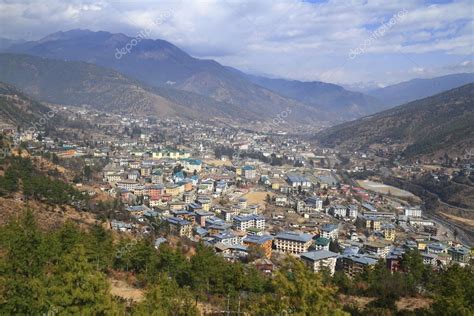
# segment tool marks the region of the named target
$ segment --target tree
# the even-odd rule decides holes
[[[264,295],[254,304],[253,309],[257,315],[280,315],[285,314],[308,315],[343,315],[345,314],[341,309],[336,296],[337,288],[329,286],[324,286],[321,275],[314,273],[310,270],[300,261],[289,256],[285,260],[280,270],[277,271],[272,283],[273,283],[274,293]]]
[[[19,219],[11,221],[5,228],[1,230],[1,248],[6,250],[6,254],[5,259],[0,261],[0,266],[2,273],[0,280],[0,314],[40,314],[47,310],[44,287],[42,277],[42,272],[45,262],[43,236],[39,231],[33,213],[28,209]]]
[[[57,310],[59,314],[104,314],[113,312],[113,306],[108,284],[105,276],[100,272],[95,271],[92,264],[88,262],[86,255],[84,246],[79,243],[71,252],[64,255],[59,263],[55,268],[48,281],[48,296],[52,306]]]
[[[138,315],[154,315],[158,316],[167,315],[186,315],[190,316],[194,315],[198,315],[198,311],[193,301],[193,297],[188,288],[180,288],[174,279],[170,278],[167,274],[158,274],[158,280],[154,284],[150,286],[146,292],[144,301],[138,305],[134,313]]]

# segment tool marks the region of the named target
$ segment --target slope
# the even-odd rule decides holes
[[[402,145],[405,155],[413,156],[432,153],[436,151],[459,153],[474,146],[474,84],[468,84],[431,97],[416,101],[370,116],[329,128],[316,135],[316,139],[323,145],[332,147],[336,146],[354,149],[368,148],[374,145]]]

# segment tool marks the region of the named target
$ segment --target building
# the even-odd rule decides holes
[[[343,205],[333,205],[335,206],[330,207],[329,211],[330,215],[331,215],[337,218],[342,218],[346,217],[347,213],[347,207]]]
[[[191,238],[192,234],[192,224],[190,221],[176,217],[170,217],[166,219],[166,221],[169,229],[169,233],[176,236],[182,237],[186,237]]]
[[[304,202],[305,204],[305,208],[307,212],[322,211],[323,209],[323,202],[320,198],[316,197],[308,197]]]
[[[396,234],[396,230],[394,225],[390,223],[385,223],[381,225],[381,229],[383,233],[384,239],[390,241],[395,241]]]
[[[364,248],[366,252],[374,256],[381,258],[386,258],[389,253],[391,248],[391,244],[387,242],[381,240],[379,241],[368,241],[364,243]]]
[[[282,252],[288,253],[297,254],[304,252],[307,252],[312,243],[312,235],[304,233],[302,233],[289,231],[287,232],[281,232],[276,235],[274,243],[276,250]]]
[[[348,255],[343,255],[339,257],[337,262],[336,269],[341,270],[349,277],[353,277],[358,274],[364,271],[364,269],[373,267],[377,263],[377,259],[370,257],[366,255],[354,255],[350,254]]]
[[[334,274],[337,260],[339,254],[326,250],[318,250],[314,251],[307,252],[300,254],[300,258],[315,272],[319,272],[323,269],[327,269],[332,276]]]
[[[324,224],[320,229],[320,237],[321,237],[334,240],[338,239],[338,225],[332,224]]]
[[[369,230],[376,231],[380,231],[381,229],[381,219],[377,216],[370,215],[366,215],[362,218],[365,222],[365,227]]]
[[[410,208],[405,208],[404,211],[404,216],[409,217],[421,217],[422,215],[422,210],[418,207],[412,207]]]
[[[264,229],[265,227],[265,217],[264,217],[260,215],[256,215],[252,214],[253,215],[240,215],[233,217],[233,227],[238,230],[242,231],[246,231],[248,228],[252,228],[253,227],[259,229]]]
[[[301,175],[292,173],[287,175],[287,180],[290,186],[295,189],[301,188],[302,189],[307,189],[311,187],[311,182],[305,177]]]
[[[452,262],[457,263],[463,266],[469,263],[470,257],[470,249],[464,246],[460,246],[456,247],[451,247],[447,250],[449,255],[450,253]]]
[[[221,243],[228,246],[232,245],[236,245],[241,243],[241,238],[230,230],[226,231],[224,231],[216,234],[212,236],[214,238],[213,243]]]
[[[314,243],[315,245],[315,249],[318,250],[325,250],[329,251],[329,249],[330,239],[322,237],[317,237],[319,238],[316,238]]]
[[[261,235],[263,236],[255,235],[247,235],[243,240],[243,244],[247,246],[256,246],[260,247],[263,251],[266,258],[270,258],[272,253],[272,251],[273,237],[268,235]]]
[[[247,179],[252,179],[256,178],[256,167],[247,165],[242,167],[242,176]]]

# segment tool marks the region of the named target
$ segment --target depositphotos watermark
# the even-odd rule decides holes
[[[123,257],[125,255],[131,251],[131,247],[135,246],[138,242],[136,240],[132,240],[132,241],[128,243],[119,249],[117,250],[116,254],[116,258],[119,259]]]
[[[362,43],[356,48],[350,50],[349,55],[349,59],[355,59],[359,55],[365,53],[367,49],[371,46],[374,41],[384,36],[386,32],[399,22],[409,12],[405,8],[393,15],[391,19],[387,23],[383,22],[381,26],[371,33],[371,36]]]
[[[0,148],[0,160],[2,160],[8,157],[11,153],[9,149],[7,148]]]
[[[159,15],[156,20],[152,21],[152,27],[145,28],[138,32],[135,37],[128,42],[125,46],[120,49],[116,47],[115,58],[119,60],[124,56],[132,52],[133,48],[139,44],[143,40],[149,37],[152,31],[152,28],[160,25],[164,23],[166,19],[172,16],[173,12],[171,10],[167,10]]]
[[[464,156],[465,159],[469,159],[474,158],[474,148],[469,148],[471,149],[466,150],[466,152]]]
[[[287,118],[290,113],[291,115],[292,111],[290,108],[286,108],[286,109],[277,114],[275,118],[268,123],[266,123],[266,125],[262,130],[263,133],[268,133],[272,128],[276,128],[280,126],[282,124],[286,123],[285,118]]]
[[[48,121],[54,117],[58,112],[58,110],[56,109],[52,109],[52,110],[44,114],[42,118],[35,122],[32,122],[31,125],[32,125],[27,131],[32,134],[36,132],[42,127],[46,125]]]

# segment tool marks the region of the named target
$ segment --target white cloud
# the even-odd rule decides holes
[[[472,5],[471,0],[461,0],[443,4],[430,5],[420,0],[385,1],[381,0],[331,0],[317,4],[294,0],[216,0],[194,1],[190,0],[162,1],[62,1],[58,0],[32,1],[9,1],[0,2],[0,21],[10,21],[0,28],[0,37],[40,37],[56,31],[74,28],[85,28],[125,33],[131,35],[145,28],[151,28],[151,38],[162,38],[170,41],[197,57],[214,58],[223,63],[250,71],[306,80],[329,80],[335,82],[366,81],[376,80],[386,82],[400,78],[386,78],[386,72],[395,73],[384,60],[389,55],[396,67],[403,69],[398,72],[400,76],[410,76],[414,62],[400,56],[409,55],[414,59],[418,56],[437,54],[438,66],[452,64],[454,55],[458,60],[472,55],[473,38]],[[374,30],[402,10],[407,13],[381,36],[371,41],[363,56],[352,61],[347,60],[351,49],[357,48],[371,37]],[[417,58],[417,68],[433,68],[433,63],[425,64],[424,58]],[[377,67],[367,67],[367,59],[371,59]],[[164,20],[162,18],[164,11],[173,13]],[[163,23],[156,23],[157,19]]]

